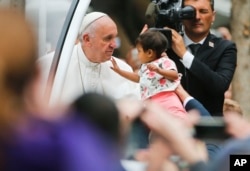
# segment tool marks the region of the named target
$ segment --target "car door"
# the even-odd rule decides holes
[[[45,86],[42,92],[50,96],[50,100],[49,101],[52,105],[58,101],[62,90],[62,86],[64,82],[65,75],[67,70],[73,47],[77,38],[78,31],[84,16],[89,6],[91,0],[26,0],[26,16],[33,22],[36,29],[37,33],[39,48],[39,53],[40,59],[46,56],[51,56],[52,64],[49,69],[48,75],[46,75]]]
[[[57,102],[57,101],[60,97],[61,92],[62,90],[62,86],[64,82],[65,76],[68,66],[74,45],[77,38],[79,28],[80,28],[81,23],[89,5],[90,1],[91,0],[73,0],[62,29],[57,45],[53,59],[53,63],[52,64],[49,75],[49,79],[53,82],[52,89],[50,90],[48,85],[47,91],[51,92],[50,101],[52,104]]]

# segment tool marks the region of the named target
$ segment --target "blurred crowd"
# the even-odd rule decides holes
[[[0,8],[0,32],[1,36],[0,43],[0,92],[1,96],[0,103],[0,170],[7,171],[115,171],[228,171],[230,165],[228,157],[233,154],[249,154],[250,130],[250,123],[244,119],[240,106],[232,97],[231,86],[226,87],[229,91],[224,94],[223,125],[230,137],[219,141],[220,149],[211,159],[206,140],[195,138],[195,127],[203,117],[211,118],[212,113],[205,108],[200,102],[193,97],[179,84],[173,91],[177,94],[187,113],[186,119],[181,119],[175,116],[158,103],[149,98],[143,101],[137,98],[142,94],[130,95],[125,87],[129,87],[135,91],[138,85],[121,78],[111,68],[115,65],[109,60],[116,46],[114,40],[117,35],[117,29],[113,20],[103,13],[92,13],[85,18],[79,34],[80,38],[75,47],[76,57],[79,61],[78,51],[87,59],[75,64],[76,59],[70,64],[73,69],[79,69],[83,68],[91,74],[95,72],[101,75],[103,83],[95,80],[89,89],[97,87],[95,92],[80,89],[77,95],[73,91],[71,95],[73,100],[67,105],[60,103],[50,106],[48,97],[41,92],[42,71],[38,59],[37,37],[30,23],[26,19],[23,13],[9,9]],[[131,48],[127,55],[125,61],[112,57],[118,64],[131,73],[137,73],[141,71],[142,61],[138,59],[138,55],[142,50],[136,46]],[[137,151],[133,151],[132,155],[127,156],[127,148],[130,144],[131,132],[134,131],[134,123],[144,126],[147,145]],[[154,70],[160,75],[164,75],[160,69],[151,67],[150,71]],[[107,59],[101,59],[93,58],[103,53]],[[189,100],[193,100],[193,107],[187,108]],[[109,34],[99,34],[98,29],[104,32],[112,32]],[[118,90],[121,95],[117,98],[114,89]],[[145,57],[152,57],[150,53],[156,53],[150,50]],[[224,37],[222,31],[220,36],[230,41],[231,37]],[[97,41],[98,36],[104,36],[103,40]],[[81,73],[77,80],[83,81]],[[147,31],[142,30],[141,35]],[[78,84],[84,86],[82,81]],[[174,66],[171,70],[177,70]],[[110,91],[108,96],[106,89]],[[196,56],[190,53],[191,57]],[[124,82],[129,83],[124,86]],[[218,145],[217,140],[213,140]],[[218,32],[223,30],[219,28]],[[92,81],[93,77],[88,79]]]

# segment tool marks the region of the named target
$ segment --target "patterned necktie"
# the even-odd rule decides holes
[[[191,51],[191,52],[195,57],[197,53],[197,52],[201,45],[202,44],[193,44],[189,45],[189,47]]]

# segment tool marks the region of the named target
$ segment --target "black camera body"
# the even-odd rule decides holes
[[[182,20],[190,19],[194,19],[196,15],[196,11],[194,7],[190,6],[187,6],[183,7],[183,1],[181,0],[152,0],[150,4],[149,4],[145,14],[147,18],[151,18],[153,17],[155,24],[155,28],[162,28],[167,27],[171,28],[175,30],[180,34],[183,35],[183,31]],[[172,40],[169,37],[168,38],[168,40]]]
[[[214,118],[208,117],[201,117],[198,123],[195,124],[194,129],[194,137],[201,140],[208,141],[224,141],[230,138],[231,138],[231,136],[226,130],[226,124],[223,117],[212,117]]]

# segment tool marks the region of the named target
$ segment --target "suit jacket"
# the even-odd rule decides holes
[[[187,112],[194,109],[198,111],[199,111],[201,117],[211,117],[211,115],[207,110],[198,100],[194,99],[191,99],[186,103],[185,108],[185,109]]]
[[[179,72],[183,74],[181,81],[182,86],[195,98],[203,104],[206,109],[210,112],[212,116],[220,116],[222,115],[224,99],[224,93],[228,88],[231,82],[236,68],[237,58],[237,51],[235,43],[224,39],[216,37],[215,35],[209,34],[202,45],[199,49],[194,59],[190,69],[185,68],[179,57],[174,53],[172,49],[167,52],[169,57],[176,62],[177,67]]]

